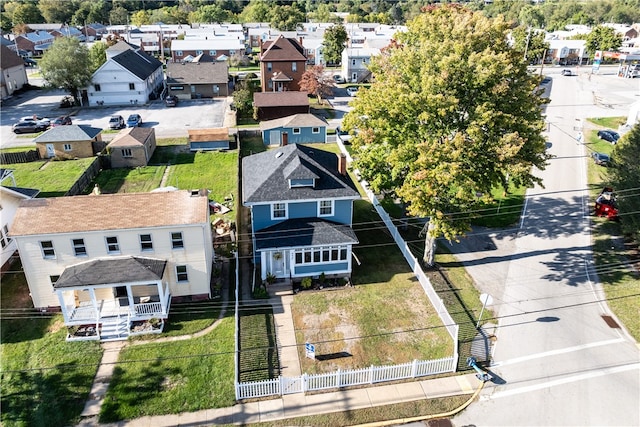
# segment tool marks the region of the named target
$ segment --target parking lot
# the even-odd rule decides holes
[[[3,148],[34,145],[33,140],[34,134],[27,134],[15,135],[10,127],[22,117],[31,116],[35,114],[52,119],[64,115],[71,115],[73,124],[87,125],[108,130],[108,123],[111,115],[121,115],[126,120],[129,115],[136,113],[142,117],[143,127],[154,127],[157,138],[184,137],[188,135],[188,129],[223,127],[225,113],[231,100],[226,98],[188,100],[182,101],[175,107],[166,107],[163,101],[156,100],[144,105],[133,105],[90,107],[60,108],[59,103],[66,93],[58,91],[33,90],[3,102],[0,120],[0,134]]]

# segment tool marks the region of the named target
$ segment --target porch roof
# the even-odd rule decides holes
[[[89,286],[161,280],[168,261],[159,259],[136,257],[128,257],[126,258],[104,259],[98,259],[67,267],[56,282],[53,289],[85,288]]]
[[[328,221],[316,218],[302,218],[298,219],[290,219],[266,228],[259,231],[255,232],[257,250],[273,248],[301,247],[335,245],[342,244],[357,244],[358,240],[354,232],[349,226]]]

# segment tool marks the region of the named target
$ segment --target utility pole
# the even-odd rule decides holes
[[[527,57],[528,47],[530,40],[531,31],[531,27],[529,26],[527,31],[527,35],[525,48],[524,53],[524,59],[526,63]]]

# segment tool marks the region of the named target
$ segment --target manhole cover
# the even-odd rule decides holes
[[[611,316],[607,315],[603,315],[601,316],[607,325],[612,328],[620,328],[620,327],[617,323]]]

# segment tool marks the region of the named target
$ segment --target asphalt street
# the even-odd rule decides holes
[[[549,89],[551,101],[547,108],[549,150],[554,157],[545,171],[538,171],[545,186],[533,188],[527,193],[526,204],[520,226],[507,235],[498,237],[497,244],[509,246],[510,255],[486,261],[498,263],[493,270],[504,272],[483,284],[494,299],[493,307],[499,318],[491,370],[495,379],[484,391],[479,400],[453,420],[456,426],[535,426],[640,426],[640,351],[634,340],[621,329],[609,327],[601,316],[611,314],[600,286],[591,255],[590,216],[591,208],[586,187],[586,161],[590,161],[589,148],[578,141],[578,133],[586,117],[624,116],[630,103],[640,100],[640,81],[620,78],[610,75],[591,75],[590,69],[582,69],[577,77],[560,76],[560,69],[546,71],[552,79]]]

